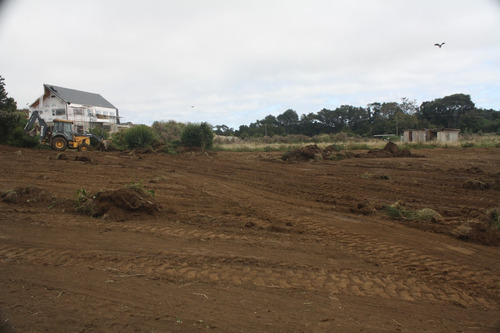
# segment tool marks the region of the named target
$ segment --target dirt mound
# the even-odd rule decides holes
[[[115,190],[111,190],[98,193],[93,199],[93,206],[90,214],[94,217],[101,217],[110,218],[123,221],[133,216],[145,214],[154,215],[161,211],[161,207],[154,199],[151,193],[148,192],[141,188],[135,187],[126,187]]]
[[[76,161],[85,162],[91,163],[92,161],[93,160],[86,156],[75,156],[74,160]]]
[[[2,201],[6,202],[33,206],[34,205],[49,205],[55,200],[53,196],[48,192],[39,187],[35,186],[29,186],[27,187],[17,187],[12,191],[2,192],[1,195]]]
[[[58,155],[57,153],[56,160],[69,160],[69,158],[67,154],[65,153],[59,153]]]
[[[287,161],[302,161],[319,160],[323,159],[323,152],[321,148],[320,149],[316,144],[310,145],[296,149],[292,151],[286,153],[282,156],[282,160]]]
[[[366,156],[378,158],[391,157],[411,157],[412,155],[409,149],[400,149],[394,142],[390,141],[389,141],[383,149],[373,150],[369,151]]]
[[[469,179],[463,184],[463,188],[471,190],[486,190],[490,189],[491,185],[490,183],[486,182],[481,179]]]
[[[316,145],[310,145],[296,149],[286,153],[282,156],[282,160],[287,161],[312,161],[310,160],[319,161],[324,159],[331,160],[339,160],[349,158],[357,158],[361,157],[378,158],[403,157],[421,157],[421,156],[412,154],[409,149],[401,149],[394,143],[389,141],[383,149],[372,150],[364,154],[348,152],[339,152],[337,147],[334,145],[322,149]]]

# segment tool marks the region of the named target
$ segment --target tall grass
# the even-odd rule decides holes
[[[388,142],[380,139],[356,137],[351,137],[343,133],[338,133],[334,135],[321,135],[313,137],[309,137],[302,135],[297,135],[266,137],[244,139],[234,138],[228,140],[223,137],[216,137],[214,141],[213,150],[222,151],[245,152],[258,152],[287,151],[311,144],[316,144],[322,148],[333,146],[339,151],[364,150],[383,149]],[[461,135],[458,142],[451,142],[404,143],[400,141],[393,141],[397,144],[402,147],[414,150],[422,149],[445,148],[473,148],[477,147],[488,148],[500,148],[500,136],[496,135]]]

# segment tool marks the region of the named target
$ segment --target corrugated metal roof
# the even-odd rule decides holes
[[[92,106],[95,106],[107,108],[118,109],[99,94],[86,92],[47,84],[44,84],[44,86],[49,92],[54,94],[59,97],[66,102]]]

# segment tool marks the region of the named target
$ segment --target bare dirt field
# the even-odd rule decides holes
[[[52,151],[0,147],[0,332],[441,332],[500,332],[500,232],[488,226],[500,206],[500,149],[470,149],[440,148],[415,151],[419,156],[394,157],[362,152],[330,160],[318,158],[314,161],[281,160],[281,153],[187,153],[174,156],[143,152],[66,152],[61,156]],[[430,218],[412,218],[408,212],[434,212]]]

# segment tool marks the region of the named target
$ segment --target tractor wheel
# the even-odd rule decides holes
[[[89,145],[85,143],[83,143],[79,145],[78,150],[82,152],[85,152],[89,150]]]
[[[52,148],[55,150],[59,151],[63,151],[67,148],[67,144],[68,144],[66,139],[62,137],[57,137],[52,140]]]

